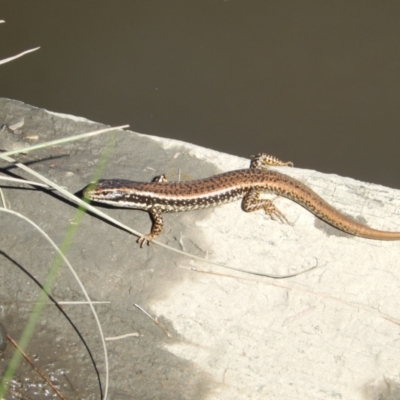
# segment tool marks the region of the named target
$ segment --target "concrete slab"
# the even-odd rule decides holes
[[[165,228],[159,240],[172,247],[209,260],[247,271],[278,275],[293,274],[317,265],[312,271],[284,280],[276,280],[227,269],[179,255],[155,244],[140,250],[133,236],[92,215],[84,216],[67,256],[78,272],[93,300],[110,302],[96,306],[106,336],[111,337],[132,333],[138,335],[108,342],[110,369],[110,399],[344,399],[363,400],[400,398],[399,358],[400,312],[398,291],[400,286],[400,243],[369,240],[349,236],[327,225],[293,202],[279,197],[275,203],[292,224],[286,225],[271,220],[260,212],[250,214],[242,211],[239,202],[207,210],[165,215]],[[63,313],[53,305],[46,305],[27,352],[37,355],[37,363],[51,376],[68,398],[97,399],[100,395],[95,367],[104,380],[104,367],[100,342],[93,318],[86,305],[62,305]],[[104,169],[102,177],[149,181],[154,176],[165,172],[170,180],[202,178],[221,172],[248,166],[250,161],[177,141],[147,136],[132,132],[122,132],[115,137],[113,152]],[[55,255],[48,243],[21,219],[0,213],[4,233],[0,238],[0,288],[1,322],[16,339],[21,335]],[[309,186],[342,211],[377,229],[400,231],[400,191],[337,176],[292,168],[278,168]],[[90,181],[109,137],[103,136],[19,156],[18,160],[74,192],[79,191]],[[0,124],[14,124],[24,117],[22,132],[1,139],[2,148],[29,143],[53,139],[98,129],[103,125],[75,117],[55,114],[12,100],[0,99]],[[76,206],[51,192],[0,182],[8,205],[38,223],[57,243],[62,244],[76,211]],[[34,399],[43,397],[47,389],[28,367],[20,367],[12,389]],[[56,301],[85,300],[67,268],[62,267],[51,293]],[[102,207],[103,211],[143,233],[149,232],[150,218],[142,211]],[[2,174],[31,178],[2,161]],[[10,345],[0,359],[0,370],[4,371],[12,355]],[[134,305],[137,304],[158,320],[158,325]]]

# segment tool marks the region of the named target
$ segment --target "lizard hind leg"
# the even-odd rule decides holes
[[[256,189],[252,189],[244,196],[242,206],[245,212],[252,212],[261,209],[263,209],[267,215],[269,215],[271,219],[275,220],[278,219],[282,223],[286,223],[290,225],[289,221],[287,219],[283,213],[272,203],[277,197],[272,200],[264,199],[260,199],[260,191]]]
[[[269,165],[270,166],[288,166],[292,167],[293,163],[289,161],[290,162],[286,162],[282,161],[276,157],[265,153],[260,153],[252,157],[252,159],[251,163],[250,168],[259,169],[265,168]]]

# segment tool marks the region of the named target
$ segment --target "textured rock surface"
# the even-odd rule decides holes
[[[110,370],[110,399],[390,399],[399,398],[399,331],[400,243],[375,241],[352,237],[328,226],[299,206],[285,199],[277,199],[275,203],[293,225],[283,225],[269,219],[260,212],[249,214],[242,211],[239,202],[213,209],[165,215],[165,228],[159,240],[175,248],[236,268],[278,275],[294,273],[318,264],[318,268],[288,280],[275,280],[237,272],[187,258],[155,245],[140,249],[135,242],[135,237],[91,215],[85,215],[67,256],[79,274],[93,300],[110,302],[96,306],[106,337],[134,333],[139,335],[108,343]],[[99,395],[97,376],[89,355],[76,331],[85,339],[103,379],[104,373],[101,347],[93,317],[86,305],[64,305],[63,310],[70,321],[53,305],[46,305],[27,352],[36,355],[39,366],[55,378],[68,398],[97,399]],[[201,178],[220,172],[248,166],[248,161],[184,143],[121,131],[115,137],[115,145],[102,176],[145,181],[164,172],[170,180]],[[37,282],[43,283],[55,256],[51,246],[30,225],[16,217],[1,213],[0,295],[1,319],[9,334],[19,339],[40,290]],[[395,190],[313,171],[279,168],[284,172],[304,182],[341,210],[378,229],[400,231],[400,192]],[[110,134],[18,156],[19,160],[75,193],[90,181]],[[1,149],[44,141],[99,129],[103,125],[71,116],[62,116],[15,101],[0,98],[0,123],[14,124],[24,118],[25,123],[18,134],[2,132]],[[12,209],[30,218],[45,230],[56,243],[61,245],[77,208],[56,193],[1,182],[6,200]],[[51,293],[56,301],[85,300],[69,271],[63,266]],[[150,226],[149,214],[134,210],[103,208],[109,214],[141,232],[148,233]],[[25,396],[45,399],[42,381],[26,366],[19,370],[17,378],[24,382]],[[2,173],[32,179],[28,175],[2,161]],[[3,371],[11,353],[10,345],[0,359],[0,367]],[[138,304],[159,321],[164,330],[133,305]],[[24,390],[15,383],[15,391]]]

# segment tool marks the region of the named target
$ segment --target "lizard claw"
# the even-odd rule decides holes
[[[272,200],[270,200],[266,205],[265,203],[264,209],[265,213],[269,215],[271,219],[275,220],[279,220],[281,223],[285,223],[289,225],[290,225],[290,223],[285,216],[273,203],[273,202],[277,197]]]
[[[143,248],[143,245],[147,243],[148,247],[149,246],[151,241],[152,241],[153,237],[153,235],[149,234],[147,234],[140,237],[135,241],[140,244],[140,248]]]

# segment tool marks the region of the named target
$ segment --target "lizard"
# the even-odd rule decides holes
[[[284,162],[273,156],[263,153],[258,153],[251,161],[250,168],[231,171],[201,179],[187,181],[169,182],[164,175],[157,176],[150,182],[140,182],[118,179],[102,179],[88,186],[84,191],[84,197],[92,201],[109,204],[114,206],[138,209],[148,211],[153,219],[151,232],[136,239],[141,248],[146,242],[148,246],[151,241],[160,235],[164,225],[162,213],[167,213],[187,211],[218,206],[230,202],[243,199],[242,204],[244,211],[251,212],[262,209],[272,218],[277,218],[286,223],[286,217],[277,209],[272,200],[259,198],[262,192],[267,191],[289,199],[301,205],[321,220],[342,231],[355,236],[379,240],[400,240],[400,232],[393,232],[377,230],[357,222],[336,209],[310,188],[299,181],[282,173],[266,169],[268,165],[279,166],[293,166],[293,162]]]

